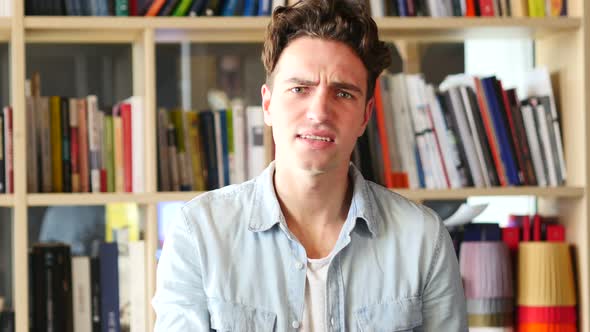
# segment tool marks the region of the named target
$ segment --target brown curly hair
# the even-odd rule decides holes
[[[303,0],[291,6],[280,6],[275,9],[266,31],[262,60],[266,70],[266,80],[268,85],[272,86],[272,75],[281,54],[290,42],[301,36],[306,36],[337,41],[344,43],[350,47],[360,58],[368,72],[367,91],[367,102],[373,95],[376,80],[382,71],[391,64],[391,52],[384,42],[379,40],[377,27],[365,5],[360,0]]]

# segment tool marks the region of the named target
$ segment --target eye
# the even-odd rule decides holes
[[[294,87],[290,89],[290,91],[296,94],[304,93],[305,91],[305,87],[303,87],[297,86],[299,87]]]
[[[340,91],[337,93],[337,97],[343,97],[341,98],[351,99],[353,98],[352,94],[349,93],[344,91]]]

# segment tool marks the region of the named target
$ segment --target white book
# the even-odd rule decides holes
[[[548,69],[544,67],[539,67],[528,73],[525,78],[525,93],[526,97],[543,96],[549,96],[550,102],[550,112],[552,119],[553,129],[554,135],[553,139],[555,140],[557,148],[557,160],[559,161],[558,170],[561,174],[561,178],[565,181],[567,176],[561,132],[559,124],[559,118],[556,105]]]
[[[539,136],[537,133],[534,117],[535,117],[533,108],[529,105],[525,105],[520,108],[523,117],[523,121],[528,142],[536,178],[538,186],[543,187],[547,186],[547,177],[545,172],[545,168],[539,141]]]
[[[266,168],[265,157],[264,134],[264,126],[265,126],[262,107],[260,106],[248,106],[246,110],[247,132],[247,142],[248,146],[247,150],[248,166],[248,179],[251,179],[259,175]]]
[[[446,189],[448,187],[444,170],[444,164],[439,147],[439,143],[434,130],[434,125],[431,116],[431,106],[427,97],[427,88],[424,80],[421,76],[418,81],[419,85],[418,94],[419,92],[419,97],[423,106],[420,113],[424,124],[426,139],[427,137],[428,150],[431,157],[431,162],[435,175],[435,188],[440,189]]]
[[[415,189],[420,187],[415,154],[416,142],[411,120],[410,109],[407,93],[405,74],[395,74],[392,79],[393,83],[392,88],[394,92],[392,99],[396,121],[396,128],[395,132],[398,136],[397,138],[400,143],[400,153],[403,157],[402,161],[403,169],[408,174],[409,188]]]
[[[453,88],[449,90],[452,106],[452,111],[454,114],[458,125],[459,135],[465,150],[465,154],[467,159],[467,163],[473,179],[474,186],[479,188],[484,186],[482,171],[476,154],[472,135],[469,129],[465,115],[464,107],[462,104],[458,88]]]
[[[76,256],[72,258],[72,283],[74,327],[74,331],[79,332],[92,332],[91,287],[90,264],[90,258],[86,256]]]
[[[100,129],[98,116],[99,116],[97,96],[93,95],[89,95],[87,98],[88,138],[90,166],[91,188],[91,192],[100,192],[100,167],[101,163],[99,147],[102,144],[100,140]]]
[[[381,17],[385,16],[384,0],[370,0],[370,4],[371,14],[372,17]]]
[[[246,127],[246,113],[243,100],[239,99],[234,99],[232,102],[233,130],[233,142],[234,147],[233,162],[231,159],[229,163],[234,165],[230,168],[233,172],[230,175],[231,184],[237,184],[247,180],[246,151],[247,146]]]
[[[133,96],[124,101],[131,105],[132,135],[132,189],[134,193],[141,193],[145,192],[145,144],[144,105],[142,97],[138,96]]]
[[[128,246],[129,254],[129,263],[133,268],[133,272],[129,274],[130,278],[129,286],[130,312],[130,332],[142,332],[146,331],[146,309],[147,305],[146,290],[146,278],[147,272],[145,266],[145,241],[137,241],[135,242],[129,242]]]
[[[285,6],[286,4],[286,0],[272,0],[272,10],[273,10],[280,6]]]
[[[427,97],[431,106],[431,110],[435,131],[441,146],[442,156],[444,160],[445,168],[449,177],[451,188],[460,188],[462,185],[461,177],[456,166],[461,163],[457,152],[453,150],[448,133],[448,129],[446,125],[440,104],[435,94],[434,86],[427,86]]]
[[[399,151],[397,139],[395,137],[395,128],[394,123],[395,123],[393,111],[393,92],[391,88],[392,83],[391,82],[392,75],[388,73],[385,73],[379,77],[381,90],[385,127],[390,159],[390,168],[389,173],[395,172],[396,173],[402,172],[401,161],[401,157]]]
[[[544,161],[546,166],[548,178],[548,186],[556,186],[558,185],[556,165],[555,166],[553,152],[551,146],[551,140],[547,124],[545,110],[544,105],[540,104],[535,107],[536,123],[538,127],[538,136],[541,143],[544,156]]]

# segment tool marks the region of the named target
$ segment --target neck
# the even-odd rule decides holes
[[[306,171],[284,167],[279,163],[275,163],[274,183],[276,194],[290,230],[300,241],[306,249],[309,258],[316,258],[323,257],[330,252],[337,239],[343,224],[347,217],[352,195],[352,190],[348,176],[348,164],[339,169],[320,174],[312,174]]]

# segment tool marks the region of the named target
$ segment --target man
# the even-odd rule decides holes
[[[390,63],[389,50],[378,38],[376,25],[363,6],[353,1],[305,0],[293,6],[276,8],[268,28],[263,55],[268,80],[261,90],[265,122],[272,127],[276,148],[276,159],[259,177],[240,185],[226,187],[197,197],[182,208],[184,220],[178,220],[166,240],[158,268],[157,289],[153,304],[157,314],[156,331],[321,331],[467,331],[465,302],[457,262],[448,232],[434,213],[364,179],[349,162],[356,140],[365,130],[374,105],[373,92],[377,77]]]

